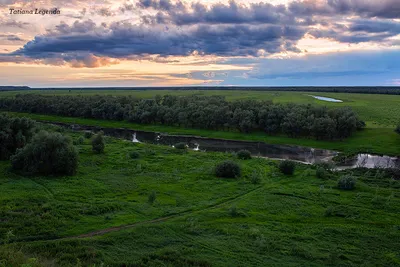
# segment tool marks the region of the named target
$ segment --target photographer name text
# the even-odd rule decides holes
[[[10,8],[9,10],[11,15],[23,15],[27,14],[34,15],[57,15],[61,14],[61,12],[60,10],[56,8],[50,9],[38,9],[38,8],[26,10],[20,9]]]

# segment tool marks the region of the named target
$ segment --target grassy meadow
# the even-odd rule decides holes
[[[285,176],[279,172],[275,161],[257,158],[249,160],[238,160],[235,155],[228,153],[209,153],[174,149],[170,147],[133,143],[106,137],[106,154],[93,154],[88,138],[82,145],[77,145],[79,152],[79,172],[73,177],[60,177],[22,176],[10,171],[10,161],[0,162],[0,266],[226,266],[400,266],[400,182],[383,176],[379,171],[347,170],[358,178],[356,191],[343,191],[337,189],[337,180],[341,174],[333,174],[323,179],[317,177],[313,166],[297,165],[294,176]],[[237,179],[221,179],[214,176],[213,171],[215,164],[227,159],[235,161],[242,167],[242,176]],[[140,154],[139,159],[131,159],[128,155],[133,150]],[[76,140],[82,133],[63,132]]]

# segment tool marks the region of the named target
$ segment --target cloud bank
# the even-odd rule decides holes
[[[37,62],[41,64],[68,65],[74,67],[98,67],[116,64],[124,60],[138,60],[152,56],[163,58],[194,55],[201,56],[262,58],[285,53],[295,54],[308,52],[299,47],[298,43],[305,38],[322,39],[349,45],[353,44],[370,43],[389,47],[399,45],[400,23],[400,0],[304,0],[290,1],[286,4],[273,4],[263,1],[245,4],[233,0],[212,4],[199,1],[145,0],[122,2],[114,6],[97,8],[93,13],[104,19],[94,21],[85,17],[86,9],[81,9],[85,1],[75,0],[67,5],[79,8],[81,18],[75,21],[63,21],[46,29],[45,33],[38,35],[14,52],[0,55],[0,61],[19,61],[24,58],[28,62]],[[0,6],[21,5],[33,5],[33,1],[1,0]],[[14,19],[1,23],[0,27],[11,26],[23,28],[27,26],[26,22],[19,22]],[[20,41],[16,35],[8,34],[0,37],[9,41]],[[138,17],[122,17],[133,11]],[[59,5],[62,1],[54,0],[50,4]],[[96,2],[104,2],[104,6],[110,5],[102,0]]]

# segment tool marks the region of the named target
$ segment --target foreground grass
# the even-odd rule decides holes
[[[400,265],[400,214],[400,182],[381,177],[372,171],[359,176],[358,186],[355,191],[347,192],[336,189],[337,175],[325,180],[317,179],[314,170],[307,166],[298,165],[294,177],[285,177],[278,172],[275,162],[263,159],[237,160],[234,155],[226,153],[208,153],[176,150],[168,147],[140,144],[107,138],[106,153],[102,155],[92,154],[88,139],[83,145],[79,145],[80,159],[78,175],[71,177],[24,177],[9,171],[10,162],[0,162],[0,235],[8,245],[0,245],[0,266],[18,266],[16,254],[23,262],[35,257],[38,266],[267,266],[317,266],[332,265],[349,266],[353,265],[392,266]],[[243,174],[240,179],[227,180],[214,178],[213,167],[219,162],[227,159],[235,160],[242,166]],[[120,225],[131,225],[123,229],[114,228],[107,234],[85,238],[65,238]],[[259,184],[251,184],[251,177],[255,172],[262,179]],[[126,155],[133,150],[140,153],[140,159],[131,159]],[[149,197],[154,191],[157,199],[150,204]],[[70,134],[76,139],[80,134]]]
[[[295,145],[334,150],[347,153],[357,153],[361,152],[365,153],[382,154],[393,156],[400,156],[400,136],[394,132],[393,128],[386,128],[368,127],[362,131],[356,132],[353,136],[342,141],[320,141],[312,139],[302,138],[291,138],[284,136],[269,136],[262,132],[246,134],[235,132],[218,131],[195,129],[157,125],[148,125],[136,124],[123,121],[114,121],[90,119],[77,118],[35,114],[11,112],[6,112],[11,115],[16,116],[24,116],[41,121],[60,122],[112,128],[126,128],[138,130],[161,132],[172,134],[194,135],[213,138],[232,139],[238,140],[259,141],[265,142],[271,144],[284,144]]]

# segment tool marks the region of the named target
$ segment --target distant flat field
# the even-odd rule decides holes
[[[330,107],[335,107],[348,106],[352,107],[367,124],[369,128],[392,128],[400,122],[400,95],[394,95],[364,94],[342,93],[299,92],[285,92],[281,91],[263,92],[257,91],[235,90],[230,91],[224,90],[129,90],[38,90],[31,90],[27,91],[18,91],[0,92],[0,97],[11,97],[21,93],[31,93],[47,95],[113,95],[117,96],[126,95],[131,95],[140,98],[151,98],[157,95],[163,95],[167,94],[176,95],[190,95],[194,94],[203,95],[221,95],[225,96],[227,100],[254,99],[259,100],[271,100],[276,103],[286,103],[290,102],[308,104],[324,105]],[[333,103],[315,99],[310,95],[327,97],[342,100],[344,103]]]

